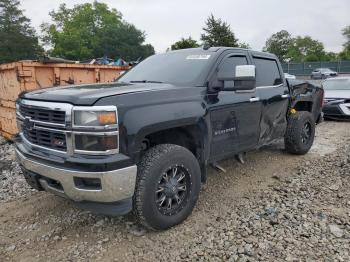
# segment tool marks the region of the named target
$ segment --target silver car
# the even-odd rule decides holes
[[[339,78],[327,79],[322,83],[325,93],[323,110],[325,118],[338,119],[346,119],[350,120],[350,77],[337,77]]]
[[[338,76],[338,73],[328,68],[320,68],[313,70],[310,77],[312,78],[310,79],[326,79],[331,77],[335,77]]]
[[[285,78],[287,79],[291,79],[295,80],[296,78],[296,76],[288,73],[284,73]]]

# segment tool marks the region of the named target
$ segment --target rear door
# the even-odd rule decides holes
[[[279,63],[276,59],[268,57],[253,56],[253,62],[256,66],[256,86],[257,84],[256,93],[263,105],[260,126],[259,145],[267,144],[276,139],[284,136],[287,124],[287,112],[290,98],[288,86],[286,82],[282,76],[283,72]]]
[[[261,104],[257,97],[255,89],[245,92],[241,92],[227,91],[223,90],[218,93],[208,95],[208,105],[211,127],[211,151],[210,149],[211,160],[219,160],[233,154],[255,148],[258,142],[260,131],[259,127],[261,111]],[[218,66],[218,70],[225,72],[234,76],[236,66],[249,64],[249,59],[243,50],[242,53],[232,53],[224,57]],[[225,88],[233,87],[234,81],[224,81]]]

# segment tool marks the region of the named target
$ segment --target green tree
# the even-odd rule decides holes
[[[171,46],[171,50],[176,50],[190,48],[194,48],[199,47],[199,46],[198,42],[190,37],[188,38],[180,38],[182,39],[176,42],[172,45]]]
[[[342,31],[343,35],[346,39],[346,41],[344,45],[344,47],[346,47],[350,48],[350,26],[345,27]]]
[[[201,40],[211,46],[220,46],[235,47],[239,47],[239,43],[238,40],[233,32],[230,27],[230,25],[220,19],[216,19],[212,13],[208,18],[206,22],[206,27],[203,28],[204,32],[201,36]]]
[[[62,4],[57,11],[53,10],[50,14],[52,23],[43,23],[41,26],[43,34],[43,40],[45,44],[52,48],[49,52],[53,56],[76,60],[82,60],[92,58],[101,57],[105,55],[114,58],[122,57],[127,60],[133,60],[139,57],[145,58],[150,55],[154,54],[154,47],[148,44],[144,44],[145,38],[145,33],[141,31],[131,24],[122,19],[122,14],[115,9],[110,9],[106,4],[95,1],[96,2],[77,5],[72,8],[67,8],[65,4]]]
[[[344,48],[342,52],[340,52],[339,57],[344,60],[350,60],[350,26],[346,26],[342,31],[343,36],[345,37],[346,41],[343,46]]]
[[[24,16],[22,11],[19,6],[20,4],[18,0],[0,0],[0,63],[12,62],[13,61],[27,59],[36,59],[38,55],[42,53],[43,51],[38,42],[38,37],[37,37],[34,29],[30,25],[30,20]]]
[[[251,47],[248,43],[242,42],[240,42],[238,46],[239,48],[250,49],[251,49]]]
[[[324,59],[324,61],[337,61],[339,58],[338,54],[333,52],[326,52]]]
[[[285,62],[286,61],[288,57],[288,53],[290,48],[293,44],[294,40],[289,32],[285,30],[282,30],[274,34],[269,38],[267,40],[263,49],[263,51],[266,51],[275,54],[280,60],[281,61]]]
[[[327,59],[326,54],[324,47],[324,45],[320,42],[311,38],[310,36],[300,37],[300,36],[295,39],[294,43],[290,46],[288,53],[288,57],[291,61],[296,62],[303,62],[322,61],[326,59]]]

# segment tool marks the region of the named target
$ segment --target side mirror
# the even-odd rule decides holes
[[[231,90],[238,91],[245,91],[252,90],[256,88],[256,69],[255,65],[239,65],[241,66],[236,66],[236,71],[234,79],[234,86]]]
[[[235,70],[235,74],[227,71],[223,71],[219,70],[217,77],[214,81],[209,83],[209,91],[213,92],[217,92],[221,90],[230,91],[245,91],[254,90],[256,86],[256,67],[253,65],[239,65],[241,66],[236,66]],[[232,87],[225,87],[225,82],[232,82]]]

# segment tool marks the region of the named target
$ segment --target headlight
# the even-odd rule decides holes
[[[82,153],[95,153],[116,152],[118,149],[118,133],[116,132],[110,132],[108,133],[98,134],[82,133],[78,133],[74,135],[75,145],[75,151]]]
[[[74,152],[82,154],[111,154],[118,153],[119,149],[119,142],[118,119],[117,108],[114,106],[97,106],[87,107],[81,106],[79,107],[74,107],[72,114],[73,130],[72,134],[73,140]]]
[[[117,118],[116,107],[110,106],[112,107],[100,107],[96,106],[96,107],[89,108],[83,107],[75,107],[74,110],[74,126],[91,127],[101,127],[111,125],[116,125],[117,123]]]

